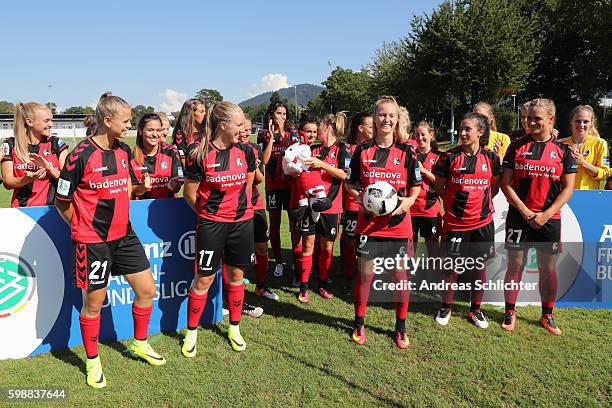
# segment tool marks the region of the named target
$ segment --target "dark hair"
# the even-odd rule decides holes
[[[347,144],[355,144],[355,140],[357,136],[359,126],[363,125],[367,118],[371,118],[373,114],[366,112],[361,112],[352,116],[350,123],[349,132],[347,140]]]
[[[474,120],[478,129],[484,131],[483,135],[480,138],[479,143],[481,147],[486,147],[488,144],[490,136],[490,128],[489,124],[488,117],[480,113],[468,112],[463,118],[463,120]]]
[[[192,130],[195,126],[201,136],[202,132],[204,120],[199,126],[195,121],[193,113],[199,105],[205,105],[205,103],[202,99],[192,98],[185,101],[182,107],[173,130],[172,137],[175,144],[177,141],[176,133],[180,132],[188,145],[194,142],[192,132]]]
[[[300,131],[304,131],[304,127],[308,124],[314,124],[318,126],[319,122],[315,115],[309,112],[303,112],[300,117],[298,130]]]
[[[134,155],[136,162],[140,165],[142,165],[144,161],[144,149],[143,132],[144,128],[148,122],[156,120],[162,124],[161,118],[155,113],[145,113],[140,119],[138,123],[137,128],[136,144],[134,148]]]
[[[271,102],[266,111],[264,115],[264,122],[262,125],[266,130],[271,117],[271,116],[279,107],[283,107],[287,113],[288,109],[286,105],[282,102]]]

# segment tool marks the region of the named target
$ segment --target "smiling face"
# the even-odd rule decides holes
[[[307,138],[307,142],[309,145],[313,143],[316,139],[318,134],[318,128],[316,123],[307,123],[303,125],[302,131],[306,134]]]
[[[463,146],[473,146],[474,144],[478,145],[480,137],[484,134],[484,130],[478,128],[476,120],[472,119],[465,119],[461,122],[460,129],[460,136],[459,140]]]
[[[252,124],[250,120],[245,118],[243,126],[243,129],[240,135],[240,142],[246,144],[250,143],[249,142],[249,138],[251,133]]]
[[[131,127],[131,109],[128,107],[120,107],[117,113],[113,117],[107,116],[104,117],[104,124],[108,130],[107,133],[111,136],[121,138],[125,136],[127,132]]]
[[[231,119],[228,121],[222,121],[219,126],[220,130],[221,130],[220,135],[222,139],[223,143],[228,144],[239,143],[241,139],[241,136],[244,132],[244,124],[245,120],[243,112],[240,110],[236,110],[230,115]]]
[[[593,127],[593,118],[591,113],[585,109],[581,109],[574,114],[572,118],[572,132],[574,136],[581,137],[586,137],[591,131]]]
[[[376,125],[376,136],[386,136],[390,135],[393,136],[393,133],[398,123],[399,112],[395,106],[391,103],[380,103],[377,108],[375,114],[374,120]]]
[[[537,136],[542,135],[549,135],[552,130],[554,122],[554,116],[550,116],[544,107],[538,106],[533,105],[529,107],[528,115],[527,119],[530,133]]]
[[[426,148],[430,148],[432,138],[433,138],[432,134],[427,126],[418,126],[415,131],[414,136],[415,139],[418,143],[419,147]]]
[[[53,116],[50,110],[46,108],[42,109],[37,109],[34,111],[35,113],[32,118],[25,119],[29,130],[33,136],[38,137],[47,137],[51,135],[51,130],[53,125],[52,118]]]
[[[160,136],[162,129],[162,125],[159,120],[155,120],[150,120],[145,123],[142,132],[143,140],[143,144],[146,150],[149,151],[156,148],[161,140]]]
[[[162,119],[162,123],[160,135],[160,139],[162,143],[166,143],[167,135],[168,137],[170,127],[170,123],[168,120],[164,119]]]

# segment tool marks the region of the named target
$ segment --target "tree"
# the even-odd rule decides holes
[[[223,101],[223,97],[218,90],[210,89],[201,89],[196,93],[195,98],[200,99],[204,101],[207,107],[213,104],[218,102]]]
[[[14,108],[15,108],[14,104],[8,101],[3,101],[5,100],[1,101],[0,102],[0,113],[10,113],[10,114],[14,113]]]
[[[373,87],[373,80],[366,70],[356,71],[337,67],[322,84],[326,87],[317,98],[318,100],[309,104],[309,109],[318,113],[330,112],[347,111],[349,115],[364,111],[371,111],[375,101],[372,91]]]
[[[155,108],[151,106],[135,105],[137,106],[132,107],[132,118],[131,120],[132,128],[136,128],[139,121],[142,116],[147,113],[151,113],[155,112]]]
[[[63,113],[66,114],[95,114],[95,109],[94,109],[90,107],[74,106],[66,109]]]
[[[262,122],[264,116],[269,104],[267,103],[261,103],[263,104],[247,106],[243,107],[243,111],[250,117],[253,122]]]
[[[456,114],[460,115],[481,99],[495,103],[507,100],[508,94],[522,89],[529,74],[539,47],[539,40],[535,37],[536,21],[535,13],[526,12],[519,1],[479,0],[457,0],[454,9],[449,2],[445,2],[429,16],[416,16],[411,23],[412,31],[408,36],[385,46],[380,50],[370,68],[375,80],[375,90],[379,93],[386,93],[397,96],[400,104],[406,105],[413,114],[442,122],[448,115],[448,108],[452,102],[457,109]]]

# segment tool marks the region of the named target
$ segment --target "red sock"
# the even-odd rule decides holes
[[[312,269],[313,257],[312,255],[302,255],[301,260],[301,280],[300,278],[301,283],[307,283]]]
[[[234,325],[238,325],[240,321],[244,299],[244,284],[240,283],[239,285],[234,285],[232,284],[228,285],[228,290],[227,294],[229,313],[229,318],[230,324]]]
[[[344,272],[345,277],[352,278],[354,277],[355,269],[356,247],[356,241],[353,239],[344,238],[344,234],[341,240],[340,246],[341,252],[341,256]]]
[[[294,272],[295,276],[300,276],[299,273],[301,269],[301,265],[302,247],[301,240],[300,240],[297,245],[293,245],[292,252],[293,264]]]
[[[269,234],[270,242],[275,259],[275,263],[282,263],[281,245],[280,232],[280,225],[281,224],[277,225],[271,221],[270,224],[270,232]]]
[[[396,319],[405,320],[407,316],[408,306],[408,302],[397,302],[395,303],[396,311]]]
[[[554,307],[556,298],[557,290],[557,276],[556,271],[554,268],[552,271],[540,270],[539,281],[539,289],[541,298],[541,302],[543,314],[551,314]]]
[[[364,317],[365,315],[368,300],[370,291],[371,283],[373,279],[374,275],[370,274],[364,275],[363,273],[359,272],[356,277],[356,281],[354,287],[354,308],[356,317]]]
[[[256,276],[256,281],[257,287],[261,287],[265,286],[266,278],[266,274],[268,266],[268,254],[266,253],[262,255],[256,254],[256,262],[255,266]]]
[[[192,288],[189,293],[188,300],[187,319],[188,323],[187,325],[188,329],[193,330],[197,328],[199,324],[200,319],[204,309],[207,297],[207,292],[203,294],[197,294]]]
[[[329,276],[333,258],[332,250],[324,249],[320,249],[320,255],[318,259],[318,270],[319,278],[320,282],[327,282]]]
[[[471,271],[472,275],[471,303],[471,307],[472,311],[479,310],[484,294],[484,290],[482,289],[482,285],[486,279],[486,268],[479,268]],[[479,289],[475,288],[477,287],[476,282],[480,280]]]
[[[147,340],[148,327],[151,314],[152,310],[152,306],[145,308],[141,308],[132,303],[132,311],[134,327],[134,338],[138,340]]]
[[[446,287],[445,294],[444,292],[442,303],[448,305],[452,304],[454,295],[454,289],[452,288],[452,284],[456,283],[458,275],[453,272],[448,273],[444,273],[444,280]]]
[[[225,262],[222,262],[222,281],[223,291],[227,293],[228,287],[228,282],[227,271]]]
[[[94,358],[98,356],[98,340],[100,329],[100,314],[96,317],[92,318],[81,315],[79,315],[79,319],[83,343],[84,345],[87,358]]]
[[[408,288],[394,291],[394,295],[396,311],[396,320],[406,320],[407,312],[409,304],[409,295],[410,293]],[[407,271],[395,271],[393,274],[393,278],[395,283],[400,283],[407,282],[409,276]]]
[[[504,294],[506,304],[515,304],[519,294],[519,285],[521,281],[522,277],[522,269],[513,267],[509,265],[504,278],[505,289]],[[510,285],[513,281],[515,287],[511,287]]]

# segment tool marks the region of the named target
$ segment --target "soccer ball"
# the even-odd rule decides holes
[[[398,204],[398,196],[396,190],[389,183],[382,181],[377,181],[365,188],[363,195],[363,205],[368,211],[376,215],[381,216],[387,215],[394,211]]]

